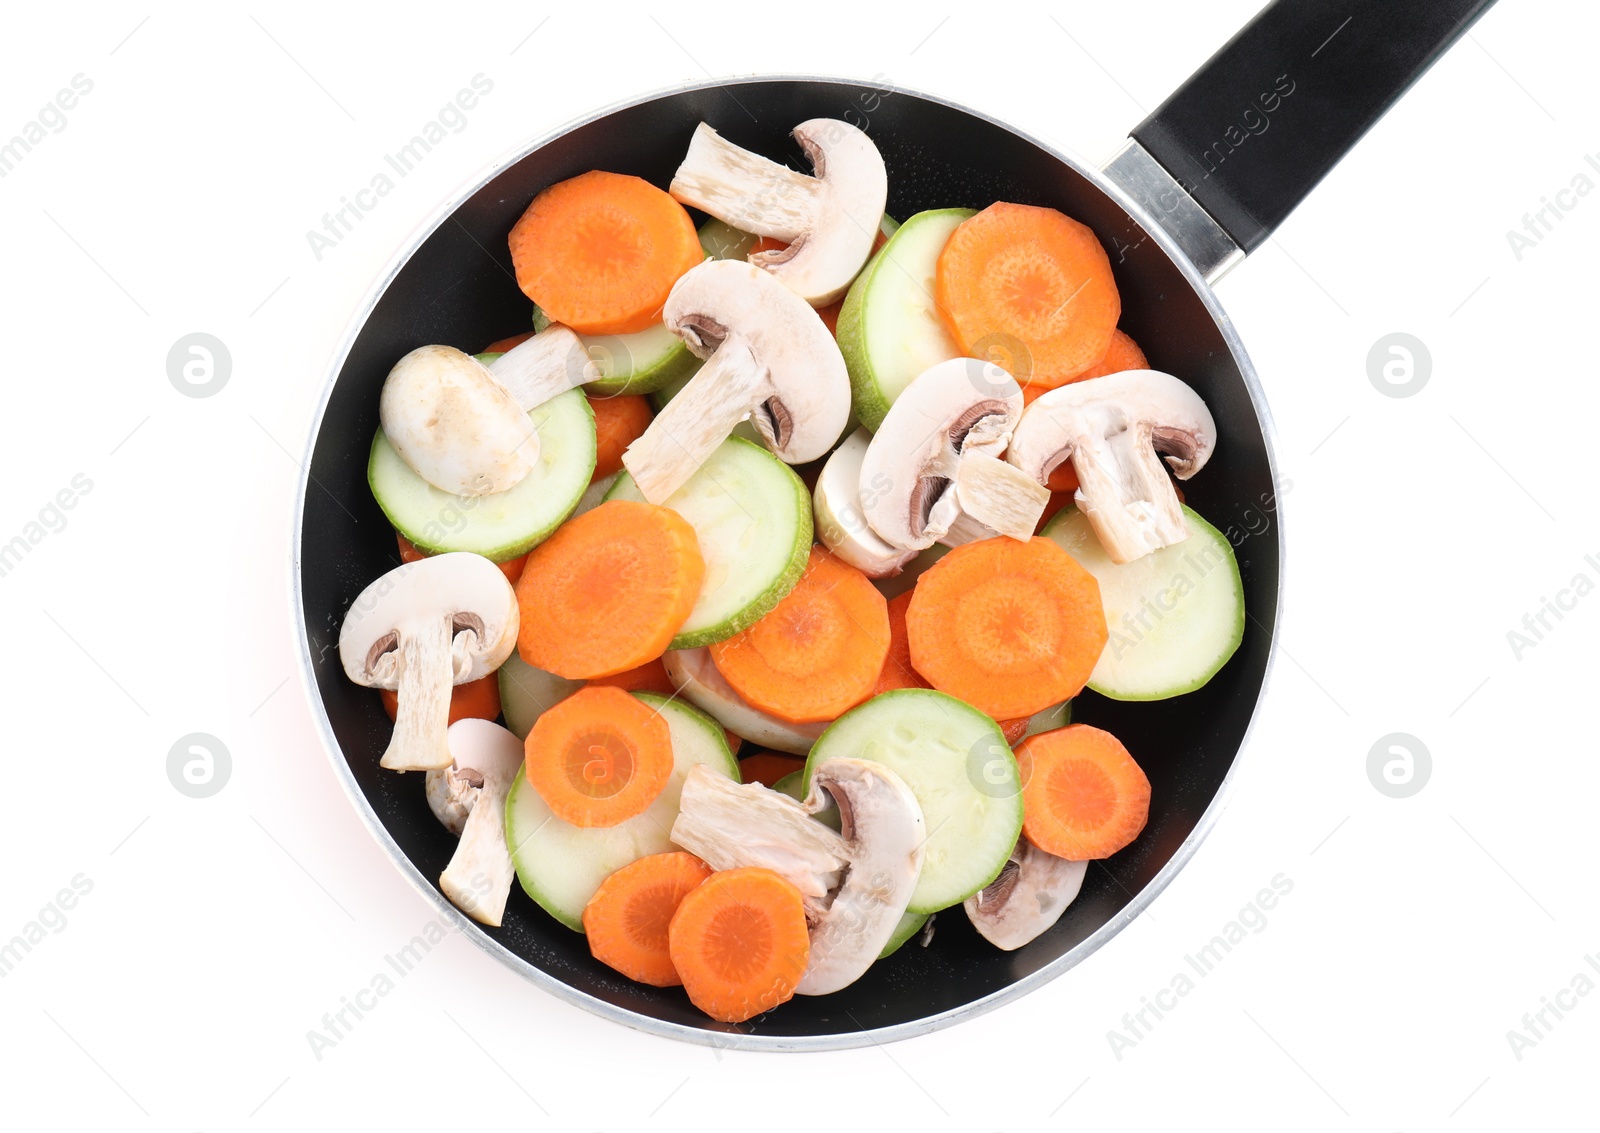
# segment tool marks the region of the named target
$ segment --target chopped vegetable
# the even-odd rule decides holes
[[[1112,734],[1085,724],[1076,724],[1027,738],[1016,750],[1025,806],[1024,832],[1034,846],[1070,862],[1105,858],[1131,843],[1147,823],[1151,794],[1148,778],[1124,747]]]
[[[913,665],[934,687],[966,701],[999,720],[1026,716],[1079,693],[1094,668],[1108,639],[1096,578],[1051,540],[1035,537],[1026,542],[995,538],[957,547],[928,570],[917,583],[906,619]]]
[[[598,686],[580,690],[538,717],[525,742],[527,778],[554,815],[578,827],[613,826],[646,810],[662,791],[674,766],[668,722],[652,707],[620,689]]]
[[[470,718],[493,720],[500,716],[501,704],[498,675],[491,673],[479,679],[452,686],[448,720],[451,725],[461,719]],[[398,693],[393,689],[380,689],[380,696],[385,711],[391,720],[396,720],[398,712]]]
[[[523,757],[523,743],[510,731],[486,720],[468,719],[451,725],[446,738],[452,761],[449,767],[426,771],[424,782],[429,805],[442,824],[460,839],[439,881],[441,891],[461,910],[484,925],[500,926],[514,873],[503,820],[506,800],[512,784],[518,779]]]
[[[597,457],[595,469],[591,479],[596,480],[613,475],[621,470],[623,451],[646,430],[653,416],[648,397],[640,395],[597,396],[589,393],[588,400],[595,419]]]
[[[743,632],[709,647],[718,670],[748,703],[783,720],[800,723],[832,719],[870,695],[889,649],[887,602],[866,577],[823,550],[813,548],[803,577],[772,611]]]
[[[711,876],[713,871],[695,855],[680,851],[645,856],[619,869],[604,881],[584,909],[583,923],[592,956],[630,978],[659,988],[682,984],[669,953],[669,926],[683,898]]]
[[[767,752],[761,752],[740,759],[740,770],[743,783],[755,782],[772,788],[779,779],[803,769],[805,761],[798,757]]]
[[[676,690],[659,656],[634,668],[607,676],[592,679],[587,682],[588,687],[609,686],[628,692],[644,690],[668,696],[676,695]]]
[[[704,257],[688,212],[667,194],[639,177],[594,170],[546,188],[536,197],[512,230],[508,241],[519,288],[553,320],[581,334],[601,335],[640,332],[659,320],[671,285]]]
[[[1121,312],[1120,299],[1107,254],[1092,230],[1054,209],[1002,202],[993,204],[957,227],[938,256],[935,296],[944,323],[963,353],[979,356],[980,341],[999,334],[1021,341],[1031,361],[1027,381],[1053,388],[1084,373],[1104,358]]]
[[[897,688],[926,688],[931,686],[915,669],[911,662],[909,640],[906,625],[906,613],[912,600],[912,591],[906,591],[887,602],[890,632],[890,646],[876,683],[872,691],[872,696]]]
[[[683,698],[713,717],[728,729],[756,744],[796,755],[805,755],[826,727],[826,723],[793,724],[757,709],[744,700],[717,669],[707,648],[668,651],[662,660]]]
[[[740,1023],[791,999],[809,961],[809,937],[800,892],[772,870],[750,867],[718,872],[684,896],[670,923],[668,953],[692,1003],[716,1021]]]
[[[430,553],[417,547],[401,533],[395,532],[401,563],[407,563],[417,561],[423,558],[429,557]],[[497,564],[508,580],[514,584],[520,577],[526,558],[524,554]]]
[[[573,679],[592,679],[622,672],[661,656],[694,606],[705,568],[692,527],[673,510],[641,502],[611,500],[568,522],[530,555],[516,590],[522,617],[517,649],[530,665]]]
[[[534,332],[529,331],[497,340],[485,348],[480,354],[497,355],[507,352],[533,337]]]

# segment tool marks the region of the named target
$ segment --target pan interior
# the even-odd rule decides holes
[[[369,582],[398,563],[394,536],[368,490],[365,473],[382,383],[393,362],[416,346],[443,342],[470,351],[529,327],[529,306],[512,277],[506,235],[531,198],[549,184],[595,168],[640,175],[664,188],[701,119],[741,145],[806,169],[787,130],[810,117],[839,117],[867,129],[883,153],[889,171],[889,213],[899,220],[926,208],[983,207],[998,199],[1056,207],[1094,228],[1110,254],[1123,300],[1122,324],[1155,365],[1191,383],[1211,406],[1220,434],[1213,460],[1184,488],[1189,504],[1229,536],[1239,558],[1249,616],[1242,647],[1204,689],[1171,700],[1127,705],[1086,693],[1074,703],[1074,719],[1111,729],[1139,759],[1154,787],[1149,826],[1134,847],[1091,867],[1079,898],[1050,932],[1019,951],[1004,954],[977,937],[959,907],[938,915],[931,947],[910,943],[840,994],[797,1000],[735,1029],[709,1022],[680,991],[637,986],[590,958],[584,940],[514,891],[503,927],[480,930],[553,981],[637,1016],[647,1025],[805,1041],[915,1024],[999,993],[1046,968],[1062,969],[1082,955],[1071,950],[1118,915],[1171,859],[1221,788],[1251,719],[1267,666],[1279,571],[1274,492],[1265,437],[1240,364],[1216,320],[1163,249],[1090,179],[1041,146],[989,120],[917,95],[843,82],[787,79],[746,81],[679,91],[626,107],[577,127],[523,157],[470,196],[417,247],[377,298],[338,372],[315,438],[301,518],[300,593],[314,681],[333,736],[366,804],[422,877],[436,880],[456,842],[433,817],[424,799],[421,776],[381,772],[377,766],[391,727],[375,693],[348,682],[340,668],[336,638],[344,610]]]

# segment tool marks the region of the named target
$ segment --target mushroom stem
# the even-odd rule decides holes
[[[760,401],[767,376],[744,341],[729,339],[718,346],[705,364],[651,422],[649,428],[627,448],[621,459],[647,501],[660,505],[683,485],[697,470],[739,422],[749,415],[761,437],[773,446],[776,428],[769,411],[749,408]]]
[[[1092,436],[1072,452],[1071,463],[1081,483],[1074,500],[1114,562],[1123,563],[1184,540],[1190,535],[1168,475],[1152,446],[1149,429],[1130,429],[1107,438]]]
[[[998,457],[985,452],[967,452],[962,455],[955,479],[955,494],[964,515],[1000,534],[1024,541],[1032,537],[1039,518],[1050,499],[1049,489]]]
[[[472,806],[462,830],[457,849],[439,880],[441,890],[450,901],[481,924],[500,926],[514,874],[514,868],[505,835],[504,812],[508,783],[498,783],[498,790],[485,789]]]
[[[553,324],[500,356],[488,365],[489,371],[525,412],[568,390],[598,379],[600,375],[578,335],[567,327]]]
[[[686,156],[675,174],[669,190],[674,197],[715,216],[738,229],[790,243],[812,226],[819,181],[729,142],[703,121],[694,132]]]
[[[448,767],[452,761],[446,738],[455,664],[452,652],[453,623],[449,617],[426,619],[413,632],[401,635],[391,663],[396,667],[398,705],[392,738],[379,764],[389,770],[425,770]]]

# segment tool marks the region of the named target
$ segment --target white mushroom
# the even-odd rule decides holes
[[[453,347],[434,345],[420,347],[403,356],[386,378],[379,400],[380,423],[386,436],[401,458],[428,483],[459,496],[478,496],[505,491],[521,482],[537,463],[541,443],[528,411],[558,394],[599,377],[579,337],[565,326],[552,325],[487,365]]]
[[[1189,533],[1175,491],[1157,453],[1165,454],[1177,478],[1186,480],[1206,464],[1216,444],[1216,429],[1211,413],[1194,389],[1172,375],[1152,370],[1131,370],[1069,384],[1043,394],[1027,408],[1005,457],[1009,463],[1042,484],[1063,460],[1070,459],[1080,484],[1074,499],[1111,559],[1120,565],[1186,539]]]
[[[391,770],[423,770],[448,767],[452,761],[446,738],[452,686],[493,673],[515,646],[520,617],[513,588],[496,565],[475,553],[455,552],[426,558],[394,568],[368,586],[351,605],[340,630],[340,658],[347,677],[359,685],[397,691],[398,706],[392,738],[379,764]]]
[[[1021,539],[1029,539],[1050,495],[1039,480],[1020,474],[999,458],[1023,409],[1021,390],[1014,379],[1000,367],[978,359],[956,358],[937,363],[913,379],[892,405],[869,444],[860,469],[862,509],[869,524],[880,537],[892,546],[920,550],[938,541],[949,532],[963,513],[992,531]]]
[[[707,260],[678,278],[664,306],[664,322],[705,363],[625,452],[622,459],[647,501],[661,503],[686,482],[739,422],[749,417],[766,445],[783,460],[793,465],[820,458],[836,443],[850,416],[849,378],[837,344],[817,313],[765,271],[738,260]]]
[[[916,549],[895,547],[878,536],[867,523],[861,505],[862,496],[888,488],[886,481],[862,485],[861,467],[872,436],[865,428],[858,428],[843,441],[828,458],[818,476],[813,495],[813,517],[817,538],[834,554],[870,577],[887,577],[898,573],[917,553]]]
[[[804,899],[810,935],[809,963],[796,989],[799,994],[816,995],[834,992],[854,982],[883,951],[905,910],[923,865],[925,823],[917,799],[901,777],[882,763],[849,758],[824,760],[812,773],[811,791],[803,803],[757,784],[738,785],[697,766],[686,779],[671,839],[718,869],[758,866],[772,869],[796,885]],[[837,834],[811,816],[836,806],[841,829]]]
[[[805,756],[829,723],[795,724],[781,720],[752,706],[729,684],[716,667],[707,648],[666,651],[662,659],[669,678],[684,698],[711,716],[733,733],[755,744],[787,753]]]
[[[996,879],[964,902],[965,911],[978,932],[1002,950],[1014,950],[1028,943],[1053,926],[1078,894],[1087,869],[1087,861],[1068,861],[1042,851],[1022,836]]]
[[[524,743],[508,730],[484,719],[465,718],[449,726],[446,742],[453,761],[449,767],[429,770],[424,778],[429,806],[447,829],[461,837],[456,849],[439,880],[440,888],[456,906],[482,924],[500,926],[515,870],[505,835],[504,814],[506,798],[524,759]]]
[[[788,248],[755,254],[749,261],[771,273],[813,306],[826,306],[841,297],[864,265],[870,253],[886,203],[887,177],[884,161],[873,142],[858,128],[837,119],[817,118],[801,123],[791,132],[812,163],[815,176],[807,176],[726,141],[704,121],[696,129],[685,157],[668,189],[672,195],[738,229],[787,242]]]

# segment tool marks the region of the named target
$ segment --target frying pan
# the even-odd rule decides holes
[[[352,323],[327,386],[301,482],[294,568],[308,691],[338,776],[373,835],[444,919],[536,984],[611,1020],[674,1038],[748,1049],[815,1050],[865,1045],[924,1033],[996,1007],[1063,973],[1128,925],[1189,860],[1217,817],[1272,665],[1283,546],[1268,415],[1251,362],[1210,285],[1267,236],[1345,152],[1493,0],[1278,0],[1264,9],[1142,124],[1104,168],[1094,169],[984,114],[903,88],[804,75],[726,80],[651,95],[599,113],[525,149],[443,208],[413,245],[400,253]],[[1203,689],[1169,700],[1129,705],[1085,693],[1074,702],[1074,718],[1112,730],[1138,756],[1154,787],[1149,825],[1134,845],[1090,870],[1079,897],[1053,929],[1017,952],[1000,952],[978,937],[958,908],[939,915],[930,947],[906,946],[841,993],[792,1001],[742,1025],[715,1024],[692,1007],[681,990],[636,985],[591,958],[583,939],[514,891],[502,928],[481,928],[456,911],[434,884],[455,845],[426,805],[420,776],[381,772],[377,764],[391,729],[377,696],[343,677],[336,647],[343,611],[369,582],[397,564],[394,536],[367,488],[366,467],[383,380],[396,359],[420,344],[445,343],[472,350],[527,325],[529,304],[512,281],[506,235],[534,195],[554,183],[594,168],[633,173],[665,187],[702,119],[741,146],[793,163],[801,160],[787,133],[798,122],[825,115],[866,129],[888,164],[890,215],[903,219],[920,210],[1008,201],[1055,207],[1093,228],[1110,254],[1123,302],[1122,324],[1157,366],[1191,383],[1213,410],[1220,438],[1207,468],[1184,486],[1189,503],[1235,543],[1248,615],[1242,646]]]

